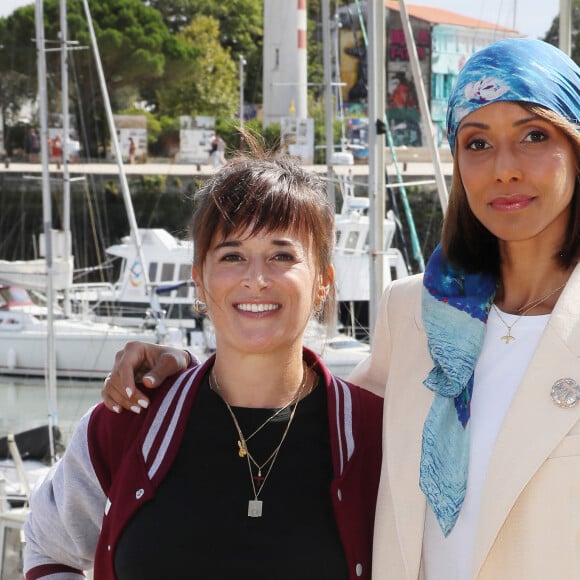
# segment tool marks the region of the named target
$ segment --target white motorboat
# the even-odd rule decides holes
[[[103,378],[110,369],[114,361],[114,354],[130,340],[139,340],[147,342],[173,342],[166,336],[162,338],[157,330],[142,330],[60,316],[56,315],[52,323],[56,350],[56,374],[60,377],[93,378]],[[44,376],[47,368],[46,348],[48,331],[45,307],[34,305],[28,292],[22,288],[0,285],[0,374],[7,374],[25,376]],[[174,342],[180,343],[181,337],[175,333]]]
[[[99,283],[73,284],[70,291],[70,298],[76,311],[91,314],[97,320],[125,326],[138,326],[143,324],[143,320],[156,312],[163,316],[165,324],[183,329],[188,335],[188,343],[192,343],[195,339],[190,335],[199,331],[199,317],[191,308],[196,293],[191,277],[191,268],[193,257],[193,246],[191,241],[180,240],[162,228],[146,229],[140,228],[141,250],[147,264],[147,279],[144,274],[143,267],[133,236],[125,236],[120,243],[107,248],[107,254],[121,260],[119,279],[114,284]],[[341,213],[335,217],[336,243],[333,261],[335,268],[338,300],[347,311],[351,303],[369,301],[370,285],[370,274],[368,198],[345,195]],[[386,217],[384,221],[383,268],[383,288],[393,279],[408,276],[408,270],[401,251],[392,246],[396,227],[394,219]]]

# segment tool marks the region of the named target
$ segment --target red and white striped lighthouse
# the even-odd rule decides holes
[[[264,0],[263,84],[263,125],[279,122],[281,118],[293,116],[303,120],[308,117],[307,104],[307,21],[306,0]]]

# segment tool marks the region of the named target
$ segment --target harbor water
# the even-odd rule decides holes
[[[0,376],[0,438],[10,433],[14,434],[41,426],[49,424],[49,407],[46,384],[44,378],[35,378],[25,379],[18,377]],[[89,408],[101,400],[102,381],[86,381],[67,379],[59,379],[57,385],[57,407],[55,415],[56,423],[61,431],[64,444],[68,443],[77,422]]]

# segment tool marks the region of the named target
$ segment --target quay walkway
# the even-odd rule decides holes
[[[125,164],[124,169],[127,176],[155,175],[191,178],[211,175],[215,170],[210,164],[190,164],[173,162],[169,159],[161,159],[155,158],[144,163],[130,164]],[[427,152],[424,148],[409,148],[396,151],[399,171],[404,180],[434,177],[434,171]],[[85,175],[116,176],[119,172],[117,162],[85,162],[69,163],[69,171],[72,176]],[[43,172],[41,165],[32,163],[5,161],[0,166],[0,174],[21,175],[39,175]],[[334,165],[333,170],[338,175],[351,175],[355,178],[368,176],[369,169],[367,165]],[[443,174],[448,177],[452,176],[452,168],[451,157],[446,150],[441,149],[441,155]],[[391,156],[387,153],[386,160],[386,168],[389,175],[396,176],[396,171]],[[327,174],[327,165],[310,165],[304,167],[317,173]],[[59,168],[56,163],[50,163],[49,168],[52,175],[62,172],[62,164]]]

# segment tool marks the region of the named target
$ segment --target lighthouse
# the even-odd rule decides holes
[[[263,80],[263,126],[278,122],[285,118],[294,117],[299,120],[307,118],[307,23],[306,0],[264,0]]]

